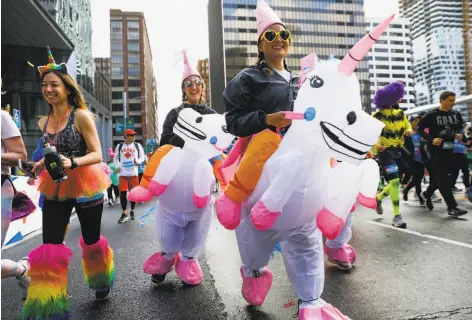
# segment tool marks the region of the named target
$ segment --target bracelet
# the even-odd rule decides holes
[[[70,157],[71,163],[71,168],[69,169],[73,170],[78,167],[76,160],[72,157]]]

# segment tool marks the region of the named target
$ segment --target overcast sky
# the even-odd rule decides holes
[[[110,30],[109,9],[120,9],[124,11],[137,11],[144,12],[153,56],[153,66],[158,88],[158,107],[159,125],[160,131],[167,112],[181,103],[180,83],[183,65],[180,60],[182,49],[187,49],[190,61],[195,64],[197,60],[209,57],[208,49],[207,0],[182,0],[160,1],[138,0],[91,0],[92,10],[92,57],[110,57],[110,43],[109,34]],[[398,0],[364,0],[366,16],[379,17],[386,17],[393,13],[398,13]],[[165,2],[165,6],[157,3]]]

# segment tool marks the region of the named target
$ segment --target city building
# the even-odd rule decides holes
[[[20,129],[28,154],[32,154],[42,133],[37,124],[39,115],[48,115],[49,107],[41,93],[41,84],[37,67],[47,63],[46,47],[50,46],[56,62],[67,62],[68,71],[77,82],[89,108],[97,117],[96,122],[103,153],[111,144],[111,113],[89,93],[93,93],[93,74],[91,52],[91,28],[90,5],[88,1],[62,1],[44,0],[39,1],[21,0],[7,0],[2,2],[2,21],[1,54],[2,66],[1,73],[3,88],[7,93],[2,96],[2,109],[9,105],[11,110],[20,110]]]
[[[113,121],[113,141],[114,145],[123,140],[124,127],[123,122],[126,117],[126,128],[132,128],[138,133],[136,140],[145,146],[150,141],[155,141],[159,138],[157,116],[157,90],[153,70],[151,49],[144,14],[140,12],[125,12],[120,10],[112,9],[110,13],[110,30],[112,101]]]
[[[209,60],[207,57],[206,59],[198,60],[197,69],[201,76],[205,86],[204,95],[204,97],[208,105],[211,106],[210,91],[210,81],[209,64]]]
[[[95,68],[94,77],[94,96],[107,110],[112,111],[111,102],[112,97],[111,82],[111,58],[95,58],[94,61]]]
[[[382,38],[376,41],[373,47],[368,54],[369,75],[371,92],[370,96],[372,101],[378,88],[381,88],[394,81],[402,81],[405,85],[405,96],[399,107],[406,110],[416,106],[413,72],[413,60],[411,47],[411,43],[408,18],[399,18],[392,22],[382,36]],[[369,32],[382,22],[383,18],[366,18],[367,22],[367,32]],[[373,111],[376,107],[372,102],[372,109]]]
[[[315,51],[322,60],[331,55],[341,60],[348,52],[350,48],[366,34],[363,0],[304,1],[292,0],[271,0],[267,1],[292,33],[292,45],[287,61],[289,69],[298,72],[300,68],[299,64],[301,58]],[[211,101],[214,109],[220,112],[224,112],[222,93],[227,82],[231,80],[241,69],[256,62],[257,54],[257,35],[255,15],[257,0],[209,0],[208,7],[209,31],[211,35],[209,48],[210,56]],[[356,72],[360,82],[364,109],[370,113],[370,86],[367,59],[363,59]]]
[[[467,95],[466,84],[466,64],[471,64],[470,57],[470,52],[472,45],[470,41],[470,27],[472,17],[466,15],[472,7],[472,1],[452,0],[399,0],[400,13],[410,20],[410,26],[414,59],[414,70],[417,105],[421,106],[435,103],[439,101],[439,96],[442,91],[449,90],[453,91],[459,96]],[[469,117],[465,106],[461,106],[461,110],[464,116]],[[463,35],[468,27],[469,35]],[[465,60],[466,52],[469,57],[469,61]],[[468,43],[464,43],[464,39],[468,39]]]

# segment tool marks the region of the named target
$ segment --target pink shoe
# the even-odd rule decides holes
[[[210,195],[205,196],[201,197],[200,197],[195,194],[193,196],[194,203],[197,208],[201,209],[207,207],[209,203],[210,199]]]
[[[333,240],[339,235],[346,221],[337,216],[325,208],[324,208],[317,214],[316,220],[317,226],[320,230],[328,239]]]
[[[352,320],[348,317],[343,315],[338,309],[334,307],[330,304],[327,304],[322,307],[316,306],[312,306],[299,309],[298,319],[301,320]]]
[[[152,201],[153,196],[149,190],[143,187],[139,186],[138,186],[134,188],[129,192],[128,199],[131,201],[140,203]]]
[[[273,212],[269,211],[262,201],[258,201],[252,209],[250,215],[251,220],[256,229],[263,231],[270,229],[280,215],[280,212]]]
[[[339,269],[344,270],[348,270],[352,269],[352,265],[356,260],[356,253],[353,247],[346,243],[342,248],[331,248],[324,244],[324,250],[327,256],[329,261],[337,265]]]
[[[145,273],[153,275],[154,274],[158,274],[160,275],[165,274],[169,272],[176,261],[177,257],[177,256],[170,260],[161,255],[161,252],[157,252],[150,257],[146,260],[143,266],[143,270]]]
[[[243,282],[241,291],[244,298],[248,303],[254,306],[260,306],[262,305],[271,286],[273,278],[273,274],[270,270],[266,268],[264,272],[258,277],[246,277],[244,274],[242,267],[241,267],[240,271]]]
[[[197,285],[202,281],[203,275],[199,262],[195,259],[189,260],[183,260],[180,256],[178,253],[175,266],[175,271],[177,275],[181,280],[187,284],[192,285]]]
[[[166,190],[167,186],[159,183],[153,180],[152,179],[148,187],[149,192],[154,196],[158,196],[160,195]]]
[[[241,218],[241,204],[233,201],[229,198],[222,192],[216,199],[215,204],[215,210],[219,221],[225,229],[232,230],[236,229],[240,222]]]

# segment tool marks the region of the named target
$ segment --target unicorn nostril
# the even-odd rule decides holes
[[[357,119],[357,116],[355,112],[353,111],[352,111],[347,114],[347,120],[349,125],[351,125],[355,123]]]
[[[214,145],[215,144],[216,144],[218,140],[216,136],[214,136],[210,138],[210,144]]]

